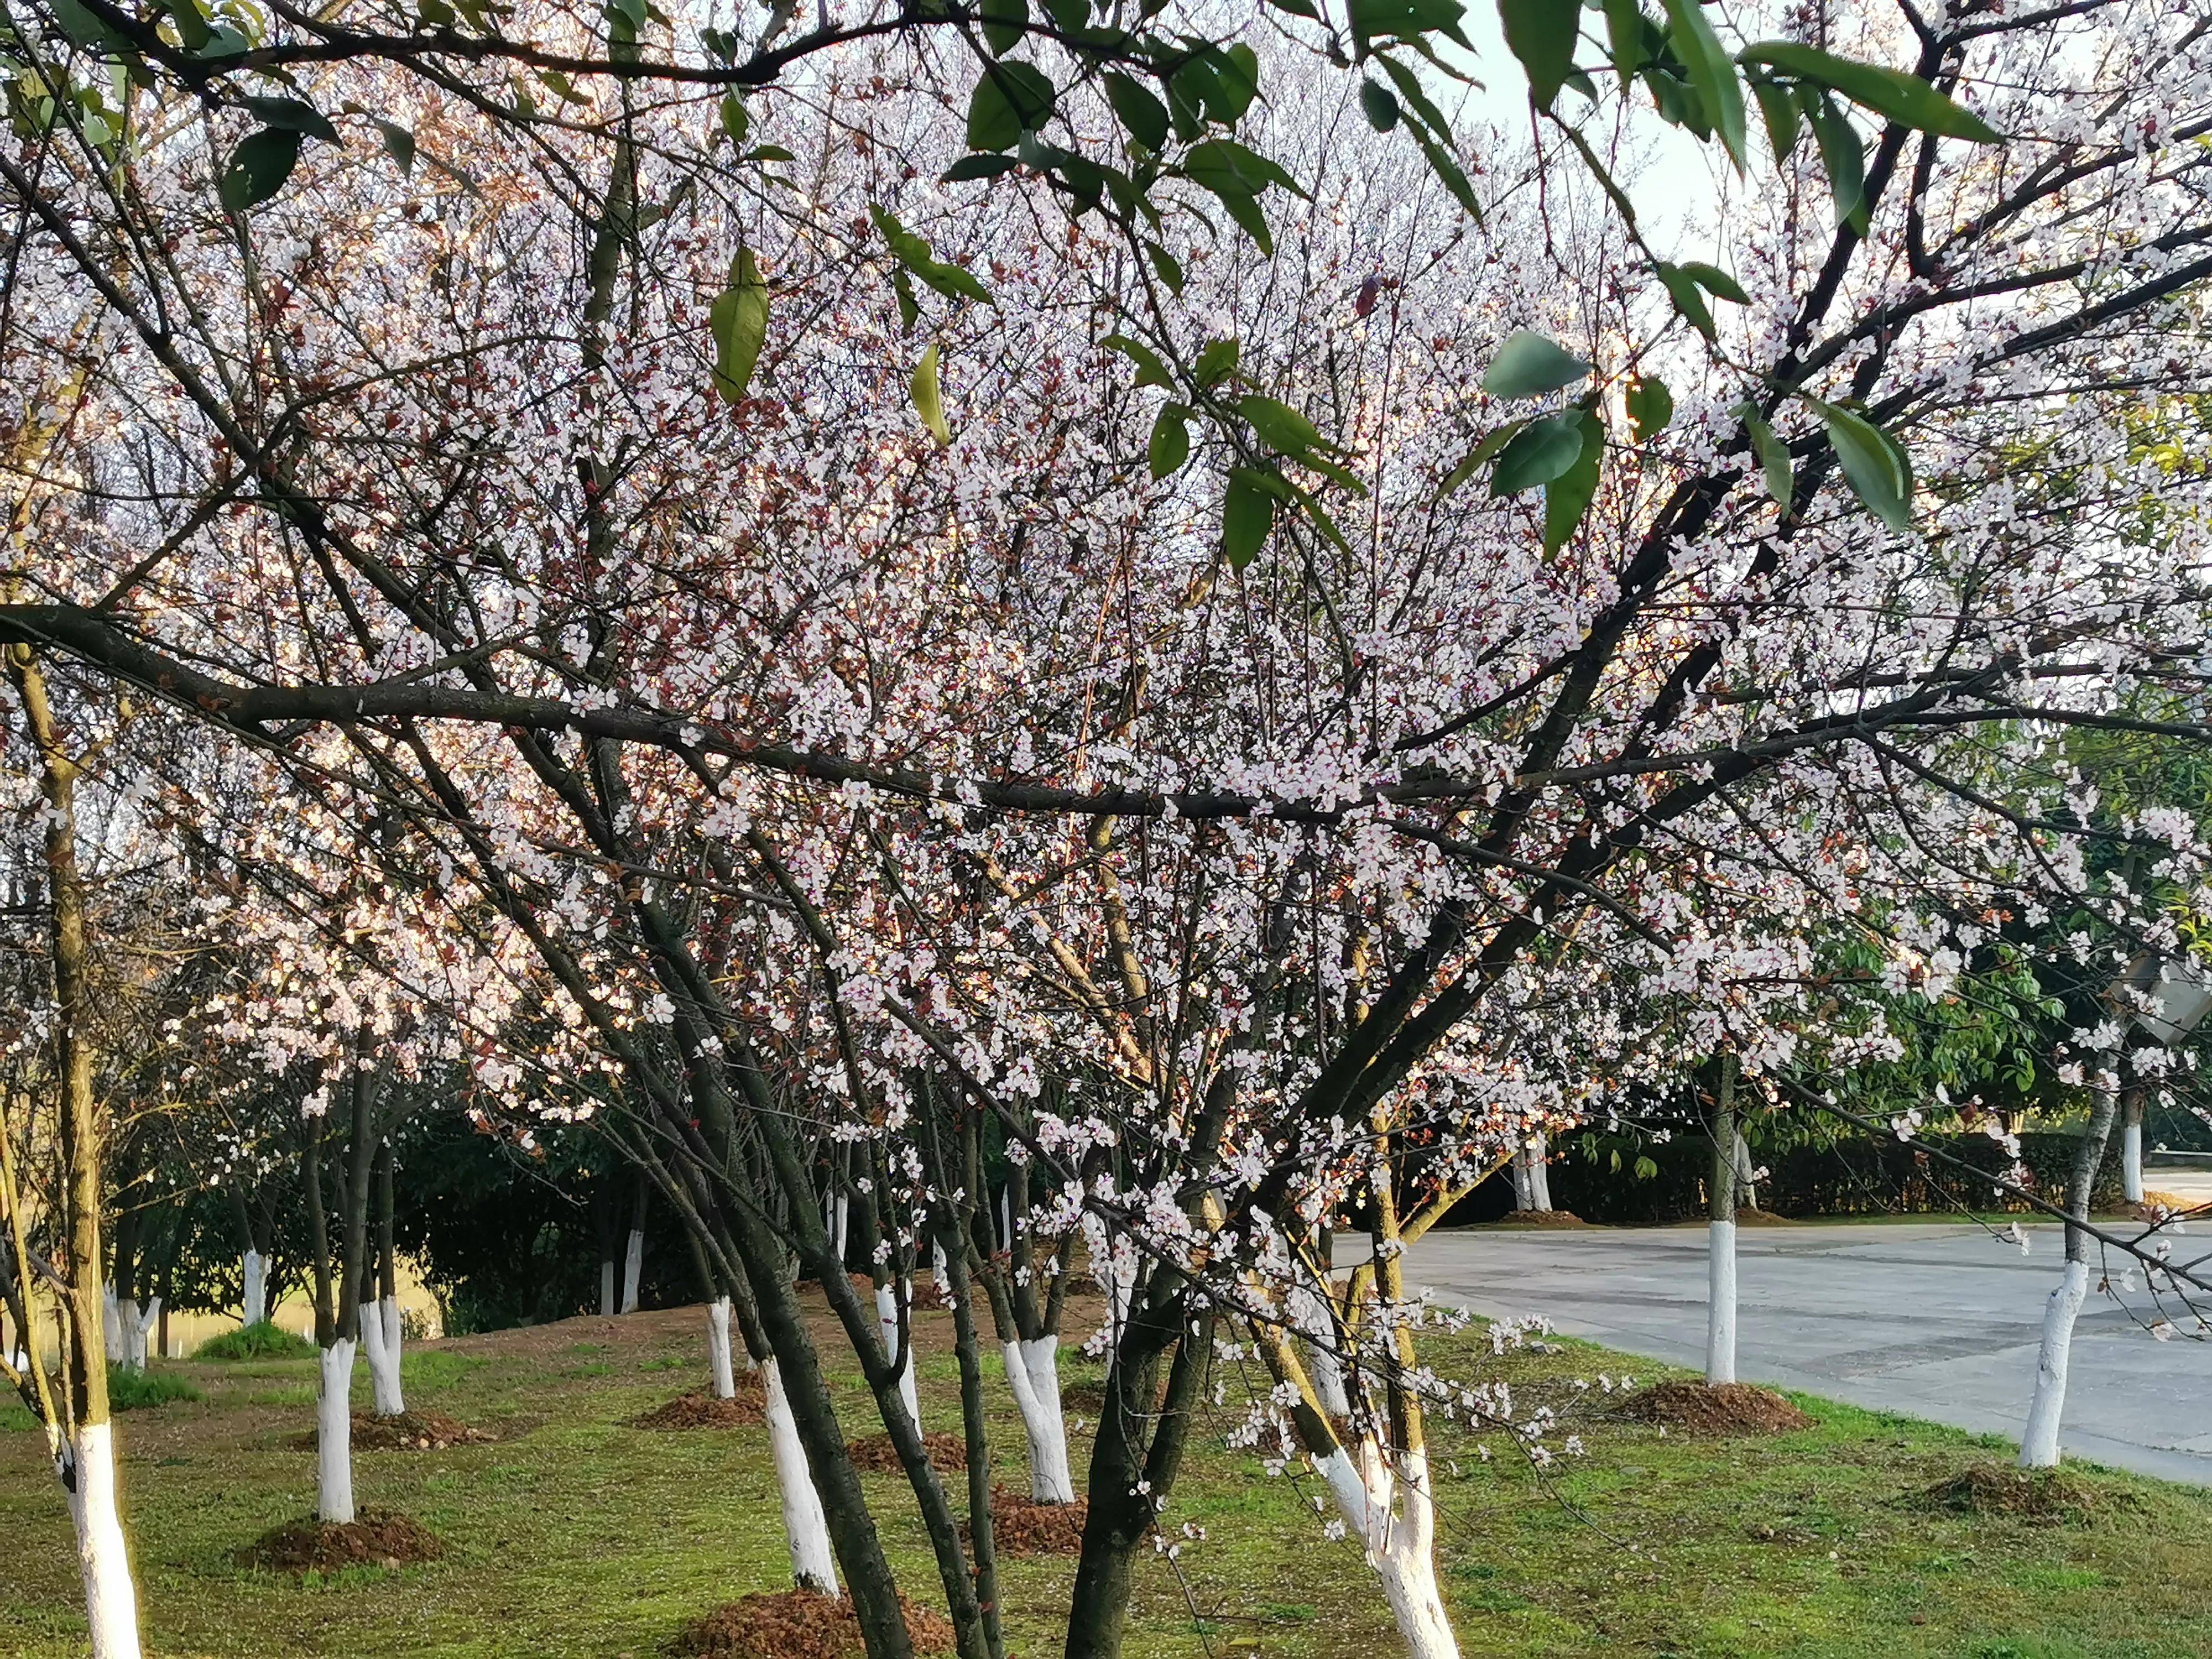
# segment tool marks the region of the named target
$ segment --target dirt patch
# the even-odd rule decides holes
[[[879,1434],[850,1441],[847,1449],[855,1468],[877,1473],[903,1473],[903,1466],[888,1434]],[[921,1437],[932,1468],[940,1473],[965,1471],[967,1466],[965,1442],[960,1436],[945,1432],[925,1432]]]
[[[739,1382],[736,1396],[726,1400],[695,1391],[679,1396],[630,1419],[630,1427],[652,1431],[678,1431],[733,1428],[760,1423],[764,1414],[764,1384],[750,1376]]]
[[[2106,1508],[2132,1507],[2132,1496],[2122,1493],[2100,1493],[2058,1470],[2030,1471],[1995,1464],[1978,1464],[1920,1492],[1906,1496],[1906,1505],[1927,1510],[1979,1516],[2008,1516],[2049,1524],[2087,1522],[2102,1503]]]
[[[1098,1380],[1071,1382],[1063,1386],[1061,1395],[1064,1413],[1080,1414],[1094,1419],[1103,1415],[1106,1407],[1107,1395],[1105,1381]],[[1164,1378],[1157,1389],[1154,1408],[1156,1413],[1164,1409],[1167,1395],[1167,1382]]]
[[[285,1572],[330,1571],[352,1565],[374,1565],[393,1569],[439,1559],[443,1552],[442,1540],[410,1516],[384,1509],[362,1508],[352,1523],[337,1524],[306,1518],[280,1525],[237,1553],[239,1565]]]
[[[455,1445],[492,1443],[498,1437],[435,1412],[410,1411],[394,1417],[380,1417],[361,1412],[351,1414],[350,1443],[355,1451],[432,1451],[447,1449]],[[292,1437],[289,1443],[295,1450],[311,1451],[317,1449],[317,1435],[313,1431]]]
[[[1748,1206],[1739,1206],[1735,1212],[1735,1222],[1739,1227],[1755,1226],[1788,1226],[1796,1224],[1790,1218],[1776,1213]]]
[[[1614,1407],[1610,1415],[1626,1420],[1681,1428],[1695,1434],[1735,1435],[1779,1433],[1809,1427],[1812,1420],[1791,1403],[1771,1391],[1741,1383],[1710,1384],[1700,1382],[1667,1382],[1639,1391]]]
[[[995,1552],[1002,1556],[1079,1555],[1087,1514],[1087,1502],[1080,1499],[1066,1504],[1039,1504],[1001,1486],[994,1486],[991,1500],[992,1532]],[[962,1526],[963,1538],[969,1530],[964,1521]]]
[[[866,1651],[850,1601],[801,1589],[753,1594],[723,1606],[685,1627],[670,1645],[670,1652],[690,1659],[853,1659]],[[902,1596],[901,1606],[913,1645],[918,1652],[945,1652],[954,1647],[955,1629],[945,1615],[914,1606]]]

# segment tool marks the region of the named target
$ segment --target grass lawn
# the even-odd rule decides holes
[[[1475,1363],[1474,1337],[1431,1344],[1440,1370],[1511,1380],[1518,1414],[1553,1403],[1589,1452],[1540,1477],[1508,1455],[1481,1461],[1475,1436],[1437,1425],[1448,1597],[1467,1655],[2122,1659],[2212,1655],[2212,1494],[2082,1468],[2094,1519],[2062,1525],[1928,1511],[1911,1496],[2005,1448],[1956,1431],[1799,1396],[1815,1426],[1770,1439],[1708,1441],[1607,1420],[1598,1374],[1657,1379],[1666,1370],[1576,1342]],[[656,1656],[685,1620],[738,1594],[786,1585],[780,1516],[760,1429],[647,1432],[627,1420],[703,1379],[702,1320],[696,1310],[591,1320],[415,1346],[406,1362],[409,1402],[497,1433],[497,1443],[357,1457],[358,1501],[405,1510],[444,1537],[443,1560],[394,1572],[362,1568],[308,1583],[234,1565],[240,1547],[313,1505],[313,1457],[289,1443],[313,1425],[312,1360],[167,1364],[204,1394],[121,1417],[124,1489],[151,1653],[169,1656]],[[1206,1528],[1176,1563],[1149,1556],[1139,1570],[1130,1655],[1382,1659],[1396,1650],[1386,1612],[1353,1545],[1323,1540],[1310,1494],[1223,1445],[1243,1385],[1234,1376],[1164,1520]],[[20,1413],[0,1440],[0,1654],[47,1659],[84,1652],[75,1563],[62,1498]],[[1024,1659],[1057,1653],[1072,1560],[1005,1562],[1009,1648]],[[934,1572],[902,1480],[868,1475],[896,1568],[917,1600],[934,1598]],[[948,1315],[922,1315],[922,1395],[931,1429],[959,1426]],[[1001,1478],[1027,1490],[1012,1408],[1000,1413]],[[876,1429],[848,1373],[840,1408],[854,1432]],[[1069,1384],[1097,1375],[1070,1355]]]

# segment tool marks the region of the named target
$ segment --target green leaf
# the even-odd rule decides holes
[[[1584,445],[1584,434],[1578,417],[1583,411],[1571,410],[1565,414],[1532,421],[1505,445],[1492,476],[1491,492],[1493,497],[1511,495],[1549,483],[1565,474],[1578,460]]]
[[[1801,98],[1829,180],[1834,199],[1837,222],[1865,235],[1870,221],[1870,207],[1864,187],[1864,153],[1861,138],[1847,117],[1838,111],[1825,91],[1811,85],[1801,88]]]
[[[1591,363],[1572,356],[1548,337],[1534,331],[1521,330],[1510,336],[1501,345],[1484,378],[1481,388],[1492,396],[1508,398],[1524,398],[1540,396],[1577,382],[1593,371]]]
[[[1001,151],[1015,146],[1024,131],[1040,131],[1053,112],[1056,94],[1051,80],[1031,64],[1017,61],[988,64],[972,94],[966,136],[972,150]]]
[[[1751,82],[1777,162],[1785,160],[1796,149],[1801,125],[1798,105],[1788,89],[1763,76],[1753,77]]]
[[[1653,28],[1641,9],[1638,0],[1603,0],[1613,64],[1625,87],[1647,63],[1646,42]]]
[[[1100,344],[1125,356],[1136,365],[1139,372],[1135,382],[1138,386],[1152,386],[1172,389],[1172,378],[1162,360],[1147,346],[1125,335],[1116,333],[1102,338]]]
[[[1895,532],[1910,530],[1910,474],[1901,448],[1860,413],[1808,398],[1804,400],[1820,413],[1846,479],[1863,505],[1883,524]]]
[[[1467,456],[1455,465],[1439,486],[1433,499],[1440,501],[1461,487],[1499,452],[1514,436],[1536,417],[1526,416],[1505,422],[1488,433]]]
[[[410,176],[416,153],[416,143],[412,132],[404,126],[379,118],[371,118],[380,135],[386,152],[399,167],[404,176]]]
[[[1193,378],[1201,388],[1209,388],[1219,383],[1235,370],[1239,356],[1238,343],[1233,337],[1210,341],[1200,350],[1193,368]]]
[[[1363,110],[1371,126],[1378,132],[1388,132],[1396,125],[1401,117],[1400,106],[1396,96],[1387,88],[1370,80],[1364,80],[1359,92]]]
[[[921,421],[940,446],[950,446],[951,438],[943,410],[939,380],[939,346],[933,341],[923,354],[910,377],[909,387],[913,400]]]
[[[1892,120],[1924,132],[1986,143],[2003,143],[2005,137],[1923,79],[1900,70],[1838,57],[1808,46],[1785,40],[1756,43],[1740,55],[1742,63],[1763,64],[1799,79],[1819,83]]]
[[[741,246],[730,268],[730,283],[710,306],[710,330],[716,349],[714,387],[726,400],[733,404],[745,397],[763,347],[769,316],[769,296],[750,249]]]
[[[1163,479],[1181,470],[1189,454],[1191,441],[1185,417],[1188,412],[1183,405],[1171,403],[1164,406],[1156,417],[1148,445],[1148,460],[1152,477],[1156,480]]]
[[[1599,482],[1605,437],[1603,423],[1593,410],[1580,407],[1569,416],[1580,432],[1580,450],[1573,461],[1565,470],[1547,483],[1543,544],[1546,557],[1551,557],[1571,538],[1586,514]]]
[[[1313,450],[1328,447],[1318,428],[1301,412],[1274,399],[1257,395],[1247,395],[1239,400],[1237,409],[1262,441],[1279,453],[1300,459]]]
[[[1019,165],[1014,158],[1002,154],[982,154],[964,156],[953,163],[941,176],[941,182],[951,183],[995,178]]]
[[[312,106],[295,99],[246,94],[240,99],[240,105],[261,118],[268,127],[301,133],[335,144],[342,143],[339,134],[331,123]]]
[[[721,129],[736,148],[742,149],[750,128],[750,119],[743,98],[734,91],[723,95],[719,106],[719,114]]]
[[[1734,277],[1710,264],[1696,261],[1681,262],[1677,268],[1704,289],[1716,296],[1739,304],[1748,304],[1748,296]]]
[[[1631,379],[1625,395],[1625,404],[1634,437],[1639,442],[1645,441],[1664,429],[1671,422],[1674,410],[1671,392],[1664,382],[1656,377],[1639,375]]]
[[[1424,33],[1440,33],[1472,49],[1462,27],[1463,9],[1458,0],[1348,0],[1348,22],[1355,39],[1364,45],[1379,38],[1394,37],[1417,42]]]
[[[302,136],[296,129],[263,128],[245,137],[235,149],[219,180],[218,192],[222,206],[232,213],[241,213],[270,199],[284,185],[296,161]]]
[[[1241,121],[1259,93],[1257,52],[1249,45],[1239,41],[1218,53],[1213,63],[1224,124],[1232,126]]]
[[[1026,0],[982,0],[979,15],[984,40],[994,54],[1002,55],[1021,41],[1026,33],[1030,17]]]
[[[1739,405],[1735,411],[1744,422],[1768,493],[1785,515],[1792,509],[1795,486],[1794,471],[1788,448],[1753,405],[1747,403]]]
[[[112,28],[77,0],[50,0],[52,11],[62,31],[79,46],[135,60],[139,55],[126,37]],[[13,35],[12,20],[9,30]]]
[[[1213,189],[1217,179],[1226,182],[1245,193],[1255,197],[1270,185],[1278,185],[1303,198],[1306,194],[1292,176],[1279,165],[1231,139],[1216,138],[1193,146],[1182,164],[1186,174]]]
[[[1241,571],[1249,565],[1265,543],[1273,524],[1276,497],[1249,468],[1231,468],[1224,501],[1222,543],[1223,554],[1232,568]]]
[[[896,258],[913,275],[947,298],[967,298],[981,303],[991,303],[990,291],[973,275],[959,266],[937,259],[927,240],[908,230],[887,210],[878,204],[871,204],[870,214]]]
[[[1663,0],[1672,26],[1669,39],[1702,102],[1704,108],[1740,171],[1747,165],[1747,112],[1735,67],[1707,20],[1699,0]]]
[[[1146,242],[1146,247],[1156,272],[1172,294],[1180,296],[1184,285],[1184,273],[1180,262],[1157,243]]]
[[[1677,311],[1710,341],[1717,339],[1717,325],[1704,295],[1694,278],[1681,267],[1662,260],[1656,266],[1656,272],[1668,292]]]
[[[1540,108],[1549,109],[1571,70],[1579,24],[1580,0],[1497,0],[1506,43],[1526,71],[1534,100]]]
[[[1166,105],[1133,77],[1119,71],[1109,71],[1103,78],[1107,99],[1115,113],[1132,138],[1156,152],[1166,145],[1170,132],[1170,118]]]

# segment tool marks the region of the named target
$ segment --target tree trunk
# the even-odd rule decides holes
[[[249,1245],[242,1254],[243,1291],[241,1310],[241,1327],[249,1327],[264,1322],[268,1319],[266,1261],[261,1252]]]
[[[2122,1164],[2124,1199],[2130,1204],[2141,1204],[2146,1201],[2142,1161],[2143,1092],[2140,1086],[2131,1086],[2124,1092],[2122,1123]]]
[[[356,1344],[352,1339],[337,1335],[319,1350],[317,1427],[318,1477],[317,1518],[329,1523],[349,1523],[355,1520],[350,1437],[350,1390]]]
[[[783,1385],[777,1359],[771,1354],[761,1362],[766,1397],[765,1416],[772,1460],[776,1476],[794,1585],[834,1595],[840,1594],[835,1559],[824,1511]]]
[[[373,1303],[365,1297],[360,1312],[371,1371],[374,1413],[380,1417],[397,1417],[405,1413],[402,1373],[404,1333],[397,1292],[395,1176],[392,1149],[387,1140],[377,1149],[374,1176],[375,1185],[377,1282]]]
[[[641,1175],[638,1180],[632,1223],[627,1240],[619,1312],[625,1315],[637,1310],[639,1303],[649,1188]]]
[[[2024,1468],[2053,1468],[2060,1462],[2059,1433],[2063,1409],[2074,1326],[2088,1290],[2090,1234],[2079,1224],[2087,1219],[2092,1194],[2118,1107],[2117,1092],[2100,1088],[2070,1173],[2065,1233],[2065,1265],[2062,1279],[2047,1301],[2040,1340],[2035,1382],[2018,1463]]]
[[[708,1343],[711,1387],[714,1398],[723,1400],[733,1399],[736,1393],[731,1338],[731,1301],[727,1296],[720,1296],[707,1304]]]
[[[1735,1222],[1737,1138],[1735,1109],[1736,1062],[1733,1054],[1722,1056],[1711,1120],[1712,1154],[1709,1180],[1709,1301],[1705,1380],[1709,1385],[1736,1382],[1736,1330],[1737,1320]]]
[[[93,1659],[137,1659],[141,1653],[136,1591],[117,1499],[114,1450],[109,1422],[82,1423],[70,1443],[69,1505],[75,1529]]]

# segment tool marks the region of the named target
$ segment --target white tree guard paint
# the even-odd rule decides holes
[[[2142,1131],[2141,1123],[2130,1122],[2123,1126],[2122,1163],[2124,1197],[2130,1203],[2142,1203],[2146,1200],[2142,1165]]]
[[[379,1304],[382,1322],[384,1343],[390,1358],[395,1380],[395,1398],[404,1347],[404,1323],[402,1313],[397,1296],[383,1297]]]
[[[141,1653],[137,1595],[117,1499],[114,1452],[109,1422],[82,1424],[70,1443],[70,1473],[73,1484],[67,1498],[77,1545],[93,1659],[138,1659]]]
[[[611,1317],[618,1312],[617,1265],[611,1258],[602,1259],[600,1265],[600,1305],[602,1316]]]
[[[873,1295],[885,1357],[895,1354],[898,1349],[900,1315],[900,1286],[878,1285]],[[909,1418],[919,1429],[921,1421],[918,1404],[913,1346],[909,1339],[905,1361],[898,1377],[898,1390]]]
[[[1716,1220],[1709,1223],[1709,1301],[1705,1380],[1710,1385],[1735,1382],[1737,1313],[1735,1223]]]
[[[725,1295],[708,1304],[708,1347],[713,1395],[717,1399],[732,1399],[735,1394],[731,1336],[732,1299]]]
[[[2060,1461],[2058,1437],[2065,1396],[2071,1337],[2087,1290],[2088,1263],[2069,1260],[2061,1284],[2049,1296],[2043,1324],[2035,1383],[2018,1464],[2024,1468],[2055,1468]]]
[[[1350,1407],[1343,1367],[1336,1352],[1334,1322],[1317,1290],[1301,1283],[1291,1292],[1290,1309],[1293,1325],[1305,1339],[1308,1374],[1322,1411],[1334,1419],[1349,1417]]]
[[[1410,1659],[1457,1659],[1458,1649],[1440,1594],[1434,1561],[1435,1511],[1425,1455],[1416,1452],[1398,1455],[1395,1470],[1371,1437],[1362,1442],[1358,1465],[1342,1447],[1316,1463],[1347,1526],[1361,1538],[1369,1565],[1377,1575]]]
[[[362,1347],[371,1376],[374,1413],[380,1417],[395,1417],[404,1413],[404,1406],[396,1322],[386,1322],[382,1305],[373,1301],[361,1304],[358,1310]]]
[[[763,1361],[765,1417],[795,1585],[834,1595],[841,1593],[824,1513],[813,1482],[775,1358]]]
[[[1070,1468],[1056,1364],[1057,1337],[1048,1336],[1030,1340],[1006,1341],[1000,1348],[1008,1385],[1024,1423],[1030,1467],[1032,1502],[1072,1504],[1075,1496]]]
[[[102,1329],[106,1350],[112,1354],[118,1352],[123,1346],[118,1302],[112,1282],[103,1285],[102,1298]]]
[[[350,1388],[356,1343],[339,1338],[320,1352],[318,1411],[318,1518],[326,1522],[349,1523],[355,1519],[350,1441]]]
[[[249,1248],[242,1255],[243,1291],[241,1310],[241,1324],[250,1326],[263,1322],[268,1318],[266,1261],[258,1250]]]
[[[151,1297],[143,1307],[133,1298],[115,1298],[112,1311],[115,1335],[109,1350],[120,1369],[143,1372],[148,1358],[149,1334],[158,1322],[161,1297]]]
[[[1525,1212],[1535,1208],[1534,1198],[1527,1150],[1524,1146],[1514,1153],[1510,1164],[1514,1193],[1514,1207],[1516,1212]]]
[[[625,1315],[635,1311],[639,1304],[642,1260],[645,1236],[642,1231],[633,1229],[629,1234],[624,1263],[620,1312]]]
[[[1548,1186],[1548,1139],[1540,1133],[1532,1138],[1528,1151],[1530,1192],[1533,1209],[1548,1212],[1554,1207]]]

